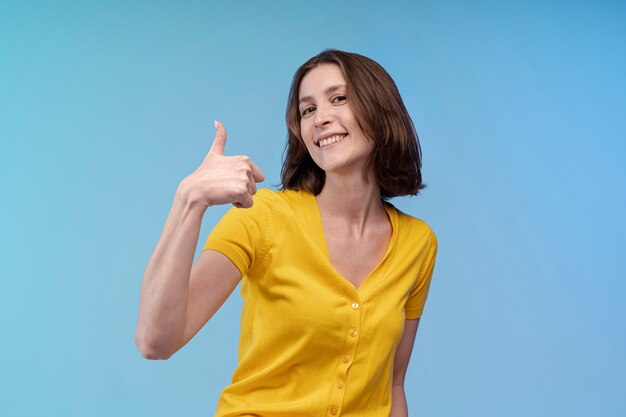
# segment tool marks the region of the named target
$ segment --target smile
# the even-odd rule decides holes
[[[339,142],[343,140],[347,135],[335,135],[324,139],[320,140],[317,145],[321,148],[322,148],[331,144]]]

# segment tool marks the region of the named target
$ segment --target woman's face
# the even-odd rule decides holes
[[[315,163],[328,174],[333,173],[344,174],[355,172],[361,173],[368,158],[374,147],[374,143],[365,136],[358,124],[347,97],[346,81],[339,66],[334,64],[321,64],[308,72],[303,78],[300,84],[299,95],[299,110],[301,117],[300,127],[303,141]]]

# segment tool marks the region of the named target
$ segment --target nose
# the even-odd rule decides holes
[[[315,112],[315,116],[314,123],[316,128],[320,128],[330,123],[330,115],[327,106],[318,106],[318,107]]]

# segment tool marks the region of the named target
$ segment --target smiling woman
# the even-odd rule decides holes
[[[186,344],[215,313],[241,281],[243,302],[238,362],[230,385],[222,391],[215,416],[344,416],[380,417],[408,415],[403,382],[420,318],[426,301],[437,253],[437,239],[426,222],[401,212],[386,200],[394,196],[416,194],[422,186],[420,150],[416,134],[393,80],[376,62],[360,55],[328,49],[304,64],[295,74],[287,107],[288,143],[282,173],[282,191],[257,190],[256,184],[264,179],[263,173],[247,156],[224,157],[226,130],[218,121],[213,145],[201,166],[181,182],[161,237],[146,270],[142,286],[136,342],[144,357],[165,360]],[[235,205],[212,230],[197,261],[192,263],[202,217],[209,206],[231,203]]]
[[[311,150],[302,139],[305,127],[315,123],[311,116],[316,110],[315,98],[307,91],[317,86],[322,89],[325,100],[332,100],[332,108],[347,104],[354,119],[354,125],[370,140],[373,147],[363,171],[363,179],[367,181],[373,171],[384,198],[405,195],[416,195],[423,186],[421,174],[421,152],[417,135],[411,119],[404,105],[399,92],[392,78],[378,63],[361,55],[334,50],[327,50],[305,62],[295,74],[289,96],[287,112],[288,140],[285,160],[282,171],[282,183],[287,188],[304,187],[318,195],[324,185],[325,173],[318,164],[313,163]]]
[[[302,80],[300,87],[300,95],[299,106],[301,110],[300,132],[302,140],[315,164],[326,175],[337,172],[363,172],[364,166],[373,149],[374,142],[366,138],[360,127],[348,102],[346,92],[346,82],[338,65],[324,64],[311,69]]]

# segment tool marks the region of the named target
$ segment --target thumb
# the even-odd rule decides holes
[[[227,134],[225,129],[223,125],[220,121],[216,120],[215,123],[216,130],[212,145],[209,152],[209,155],[224,155],[224,149],[226,141]]]

